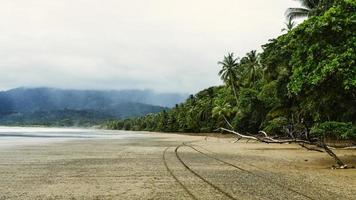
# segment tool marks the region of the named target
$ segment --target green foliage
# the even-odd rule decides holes
[[[222,69],[218,72],[219,75],[226,85],[229,85],[232,89],[234,93],[236,101],[237,101],[237,87],[239,86],[241,77],[242,76],[239,70],[238,58],[235,58],[233,53],[229,53],[228,55],[224,57],[223,61],[218,62],[218,64],[222,66]]]
[[[264,51],[261,55],[261,61],[265,68],[265,74],[264,79],[275,82],[276,89],[275,98],[279,99],[272,110],[278,110],[285,113],[293,113],[294,117],[293,121],[299,122],[306,119],[318,123],[325,121],[355,121],[356,109],[355,111],[356,75],[355,56],[356,38],[355,1],[335,1],[332,5],[332,2],[322,1],[329,9],[323,12],[319,15],[314,16],[304,22],[287,34],[281,36],[264,46]],[[285,117],[292,118],[293,116],[284,115]]]
[[[330,122],[326,122],[318,124],[313,127],[311,131],[312,134],[327,137],[335,137],[339,139],[356,139],[356,127],[350,122],[348,123],[331,121]]]
[[[3,115],[0,115],[0,122],[2,125],[19,126],[33,125],[62,127],[69,126],[78,126],[87,127],[101,124],[107,120],[114,118],[114,117],[98,111],[78,110],[65,109],[65,110],[40,111],[28,113],[19,113]]]
[[[289,123],[288,119],[284,117],[278,117],[271,120],[269,121],[265,124],[263,129],[265,132],[278,134],[281,135],[283,134],[283,127],[287,126]]]
[[[326,83],[331,79],[341,85],[343,89],[348,90],[356,89],[356,67],[355,63],[356,57],[356,5],[355,1],[347,3],[346,1],[340,1],[322,16],[314,17],[297,27],[291,35],[287,38],[289,41],[289,48],[294,49],[290,63],[293,67],[293,72],[290,83],[288,85],[290,93],[297,94],[315,89]]]
[[[257,79],[261,78],[262,74],[262,71],[260,63],[260,59],[259,54],[257,54],[256,50],[255,50],[248,52],[245,57],[242,58],[240,62],[241,74],[243,74],[243,76],[240,81],[241,83],[242,81],[242,85],[246,87],[251,87],[257,80]]]
[[[284,32],[288,32],[292,30],[296,25],[296,21],[295,23],[291,17],[290,19],[289,17],[288,22],[285,23],[285,26],[287,26],[280,31]]]
[[[107,122],[106,127],[114,129],[136,130],[154,131],[175,132],[211,132],[219,127],[227,124],[219,117],[213,117],[213,113],[216,97],[223,98],[219,95],[226,93],[226,91],[230,91],[228,99],[234,102],[234,98],[230,90],[225,87],[212,87],[198,93],[198,94],[189,96],[185,103],[177,105],[168,111],[164,111],[156,114],[150,114],[144,117],[128,119],[124,121],[120,120]],[[131,127],[125,126],[125,125],[130,122]]]
[[[220,127],[230,128],[229,123],[240,132],[255,133],[261,129],[271,134],[284,134],[283,128],[291,125],[298,130],[308,130],[313,126],[313,134],[332,134],[340,138],[355,138],[355,129],[352,124],[356,123],[356,68],[355,64],[356,56],[356,0],[342,0],[338,1],[322,0],[313,9],[313,13],[310,18],[288,32],[263,46],[263,51],[259,54],[255,51],[251,51],[239,60],[229,53],[220,64],[222,68],[219,74],[224,82],[224,86],[209,88],[189,97],[185,102],[169,110],[139,118],[130,119],[131,129],[140,130],[174,132],[210,132]],[[120,122],[112,123],[111,127],[121,129],[125,123]]]
[[[239,103],[237,106],[237,110],[238,110],[237,114],[234,119],[233,122],[234,127],[237,127],[238,130],[242,132],[248,132],[255,133],[259,131],[259,127],[262,122],[266,112],[265,108],[263,104],[258,98],[259,91],[252,88],[241,88],[239,95]]]

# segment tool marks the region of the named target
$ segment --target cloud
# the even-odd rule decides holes
[[[217,1],[195,0],[63,0],[1,0],[0,8],[0,89],[7,89],[20,86],[44,86],[83,89],[152,89],[160,91],[195,92],[206,87],[221,83],[217,74],[219,67],[216,63],[227,53],[232,51],[241,56],[252,49],[258,49],[271,38],[278,36],[284,22],[284,12],[287,7],[294,5],[294,1],[280,0],[267,1],[263,0],[221,0]]]

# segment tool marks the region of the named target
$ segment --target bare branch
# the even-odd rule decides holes
[[[276,142],[279,140],[276,140],[268,136],[266,132],[262,131],[259,131],[259,133],[262,133],[265,137],[266,138],[272,141]]]
[[[339,159],[339,157],[327,146],[323,140],[321,141],[321,145],[325,150],[325,152],[329,154],[333,159],[334,157],[334,159],[339,166],[340,169],[346,169],[348,166],[341,161],[341,159]]]
[[[224,115],[222,115],[224,119],[231,129],[234,129],[230,122],[228,121]]]
[[[275,143],[279,144],[288,143],[303,143],[310,144],[310,142],[305,140],[296,139],[280,140],[276,140],[269,137],[264,137],[250,136],[241,134],[235,131],[224,128],[218,128],[221,130],[232,133],[240,137],[245,139],[249,139],[258,141],[266,143]]]
[[[220,130],[221,130],[232,133],[242,138],[256,140],[258,140],[256,137],[243,135],[239,133],[232,130],[227,129],[223,128],[220,128]]]
[[[294,143],[298,144],[302,147],[311,150],[320,152],[324,152],[322,150],[315,148],[306,146],[305,144],[312,145],[314,145],[321,148],[325,150],[325,152],[331,156],[336,162],[339,166],[338,168],[344,169],[347,168],[347,165],[343,163],[331,149],[324,143],[323,139],[312,141],[294,138],[294,134],[290,134],[290,137],[292,137],[292,139],[286,139],[280,140],[269,137],[267,133],[263,131],[259,131],[259,133],[263,134],[263,136],[253,135],[247,135],[239,133],[233,130],[231,130],[224,128],[220,128],[216,130],[220,130],[235,134],[239,137],[237,141],[240,139],[247,139],[247,143],[249,140],[253,140],[265,143],[273,143],[277,144],[290,143]],[[300,136],[298,133],[298,137],[302,137],[302,133]],[[290,133],[294,132],[295,131],[290,131]]]
[[[308,150],[320,152],[325,152],[321,150],[316,148],[306,146],[305,144],[301,143],[299,143],[300,146]]]

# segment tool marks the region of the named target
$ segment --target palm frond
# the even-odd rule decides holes
[[[299,1],[301,3],[302,7],[307,8],[305,9],[311,10],[317,8],[320,2],[320,0],[296,0]]]
[[[287,28],[284,28],[280,31],[284,32],[288,32],[293,29],[296,25],[297,24],[293,21],[294,20],[290,18],[288,21],[288,22],[285,23],[286,27]]]
[[[293,19],[291,20],[299,18],[308,17],[309,15],[310,10],[303,8],[288,8],[285,14],[288,20]]]

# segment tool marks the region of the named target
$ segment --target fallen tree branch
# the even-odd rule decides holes
[[[249,139],[258,141],[266,143],[274,143],[278,144],[289,143],[300,143],[311,144],[311,142],[305,140],[297,139],[293,139],[279,140],[273,139],[269,137],[265,137],[251,136],[244,135],[239,133],[235,131],[224,128],[218,128],[221,130],[232,133],[240,137],[245,139]]]
[[[336,148],[337,149],[342,149],[340,150],[345,149],[343,150],[352,149],[356,149],[356,146],[352,146],[348,147]]]
[[[316,148],[306,146],[305,144],[301,143],[299,143],[300,146],[308,150],[320,152],[325,152],[321,150]]]
[[[221,130],[232,133],[240,137],[241,138],[249,139],[258,140],[256,137],[250,136],[246,136],[232,130],[231,130],[224,128],[218,128]]]
[[[270,139],[269,140],[277,142],[279,140],[272,139],[274,138],[269,137],[265,131],[259,131],[259,133],[262,133],[265,137],[266,138]]]
[[[347,165],[342,162],[340,158],[324,143],[323,139],[320,139],[315,141],[311,141],[300,139],[295,138],[291,139],[286,139],[280,140],[269,137],[267,133],[263,131],[258,131],[264,136],[245,135],[235,131],[224,128],[220,128],[217,130],[220,130],[235,134],[236,135],[241,139],[247,139],[247,143],[249,140],[253,140],[269,144],[270,143],[274,144],[295,143],[300,145],[300,146],[309,150],[317,151],[320,152],[324,152],[324,151],[329,155],[335,160],[339,167],[337,168],[343,169],[347,168]],[[323,149],[325,150],[323,151],[321,150],[316,148],[308,147],[304,144],[313,145],[314,145]]]
[[[338,168],[343,169],[347,168],[347,165],[342,162],[341,159],[338,158],[338,156],[336,156],[336,154],[327,146],[323,140],[321,140],[321,145],[325,150],[325,152],[329,154],[332,158],[333,157],[336,162],[339,166]]]

